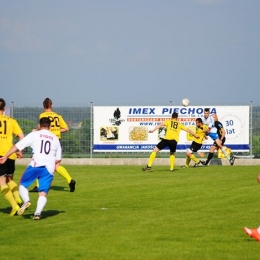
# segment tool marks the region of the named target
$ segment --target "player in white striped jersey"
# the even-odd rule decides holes
[[[202,118],[203,124],[207,125],[209,129],[207,135],[208,136],[210,136],[214,141],[218,138],[217,129],[215,126],[215,122],[213,117],[210,115],[210,111],[209,108],[205,108],[204,111],[204,116]]]
[[[0,158],[0,163],[4,163],[7,158],[12,154],[18,150],[20,151],[27,147],[31,147],[33,154],[32,159],[20,180],[19,192],[22,199],[24,203],[18,211],[17,214],[22,215],[27,208],[31,205],[28,188],[38,177],[39,183],[39,195],[36,210],[34,214],[34,219],[39,221],[41,213],[47,202],[47,197],[54,175],[55,168],[57,163],[61,162],[61,146],[58,138],[54,134],[49,131],[51,123],[50,119],[46,117],[42,117],[39,122],[40,126],[40,130],[36,131],[30,133],[20,141],[13,146],[6,154],[6,155]]]

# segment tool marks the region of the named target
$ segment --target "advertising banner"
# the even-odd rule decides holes
[[[151,151],[164,135],[165,130],[161,128],[153,133],[147,132],[153,129],[157,125],[161,124],[165,120],[170,119],[173,112],[177,112],[179,116],[178,121],[194,131],[196,130],[195,121],[197,117],[203,117],[205,107],[195,106],[184,107],[180,106],[173,107],[171,106],[93,106],[94,147],[94,152],[140,152]],[[226,139],[225,146],[229,147],[232,151],[241,152],[249,152],[249,106],[209,106],[210,112],[218,115],[218,119],[223,125],[226,131]],[[179,141],[177,147],[177,152],[185,152],[190,145],[193,139],[187,132],[181,131]],[[210,138],[204,141],[200,151],[208,151],[213,142]]]

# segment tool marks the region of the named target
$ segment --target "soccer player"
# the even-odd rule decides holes
[[[254,228],[252,230],[252,228],[250,229],[246,227],[244,227],[244,232],[249,236],[260,242],[260,226],[258,228]],[[257,182],[260,183],[260,173],[259,173],[257,178]]]
[[[201,118],[197,118],[196,121],[196,135],[200,138],[198,138],[191,143],[190,147],[186,152],[186,163],[183,168],[188,168],[189,166],[190,161],[192,160],[195,162],[194,167],[198,167],[198,166],[200,162],[195,156],[193,153],[198,151],[201,148],[203,140],[205,137],[208,130],[208,126],[204,124],[203,123]]]
[[[217,136],[212,137],[214,138],[214,142],[211,147],[206,161],[199,161],[204,165],[208,165],[208,164],[213,157],[214,151],[220,149],[229,161],[231,165],[233,165],[235,160],[236,159],[232,156],[229,156],[226,152],[224,145],[226,138],[225,139],[226,132],[224,128],[222,123],[219,120],[218,122],[218,117],[216,114],[212,114],[212,118],[214,119],[214,126],[217,130]]]
[[[29,165],[25,171],[20,181],[19,192],[24,204],[18,209],[17,214],[22,215],[27,208],[31,205],[28,188],[38,177],[39,183],[39,187],[38,189],[39,193],[36,210],[34,214],[34,220],[39,220],[42,212],[47,202],[47,195],[51,185],[54,176],[53,174],[55,170],[56,165],[61,161],[61,146],[59,140],[56,135],[55,135],[49,131],[51,123],[50,119],[46,117],[42,117],[39,122],[40,126],[40,131],[35,131],[30,133],[17,143],[0,159],[0,163],[4,163],[7,159],[7,158],[18,150],[22,150],[25,148],[31,146],[33,153],[32,159]]]
[[[51,126],[50,131],[57,136],[60,141],[61,139],[61,134],[70,130],[68,126],[61,115],[57,114],[57,113],[52,111],[52,103],[51,99],[47,98],[43,101],[43,106],[45,111],[39,115],[39,120],[43,117],[47,117],[49,118],[51,122]],[[74,192],[76,183],[76,181],[72,179],[68,172],[64,167],[59,164],[58,164],[56,168],[56,172],[58,173],[67,180],[70,190],[70,192]],[[38,190],[38,184],[36,181],[36,186],[30,191],[33,192],[37,192]],[[39,125],[38,128],[39,130]]]
[[[210,136],[214,141],[217,137],[217,130],[214,126],[214,119],[210,114],[210,110],[209,108],[205,108],[204,111],[204,116],[202,118],[203,125],[204,124],[208,126],[208,131],[207,136]]]
[[[15,161],[18,155],[14,154],[8,157],[5,163],[0,165],[0,186],[1,191],[5,198],[10,204],[12,206],[12,210],[10,216],[15,215],[20,208],[18,204],[22,204],[22,201],[19,195],[17,184],[13,181],[13,177],[15,169]],[[17,136],[19,139],[23,139],[24,135],[19,125],[16,120],[5,115],[4,112],[6,108],[6,104],[4,99],[0,98],[0,157],[3,157],[6,153],[13,145],[13,135]]]
[[[148,163],[146,167],[142,168],[143,171],[147,171],[151,170],[151,167],[157,153],[168,146],[170,150],[170,171],[174,171],[174,168],[175,158],[174,154],[176,151],[177,144],[179,140],[179,135],[181,130],[188,132],[196,138],[198,138],[198,137],[193,131],[189,129],[177,120],[178,118],[178,113],[174,112],[171,119],[165,121],[159,125],[156,126],[153,130],[149,130],[149,133],[152,133],[158,129],[162,127],[166,127],[166,134],[156,146],[150,155]]]

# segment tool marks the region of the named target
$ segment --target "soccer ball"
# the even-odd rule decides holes
[[[189,106],[190,102],[187,98],[184,98],[182,101],[182,105],[185,107]]]

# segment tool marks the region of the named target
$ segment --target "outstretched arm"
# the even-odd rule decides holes
[[[164,123],[160,123],[162,124],[156,126],[153,130],[149,130],[149,133],[152,133],[163,126],[164,126]]]
[[[0,158],[0,164],[6,163],[5,162],[10,155],[14,153],[18,150],[16,146],[14,145],[4,156]]]
[[[187,132],[194,136],[195,138],[199,138],[199,136],[194,133],[191,129],[187,128],[186,131]]]

